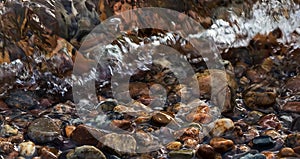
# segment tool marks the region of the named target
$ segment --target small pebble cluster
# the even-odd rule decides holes
[[[126,103],[113,99],[108,81],[98,83],[97,97],[100,102],[96,107],[90,108],[89,101],[73,102],[69,75],[73,65],[74,55],[84,62],[79,67],[85,70],[87,63],[92,62],[77,51],[86,35],[98,24],[110,16],[120,14],[120,12],[139,7],[164,7],[186,13],[206,28],[215,29],[214,20],[219,19],[230,21],[230,12],[248,18],[252,16],[249,10],[256,1],[244,1],[234,0],[230,1],[212,0],[203,1],[177,0],[154,1],[126,0],[119,1],[101,0],[63,0],[55,2],[50,0],[41,1],[37,0],[23,1],[0,1],[0,49],[2,53],[0,57],[0,158],[11,159],[151,159],[223,159],[275,159],[280,158],[295,159],[300,157],[300,52],[298,40],[300,36],[299,29],[294,31],[288,44],[281,42],[285,32],[278,28],[267,34],[258,34],[245,46],[222,49],[221,53],[225,69],[207,69],[203,58],[191,56],[187,58],[196,71],[194,78],[199,87],[200,92],[188,89],[196,83],[180,84],[170,70],[158,65],[153,65],[150,71],[139,71],[132,77],[128,90],[132,98]],[[114,42],[120,47],[127,48],[126,38],[136,44],[156,42],[175,48],[185,56],[191,55],[193,48],[186,40],[179,38],[177,34],[154,29],[144,29],[137,34],[129,32]],[[271,8],[276,11],[275,20],[288,17],[289,12],[283,7]],[[150,91],[167,95],[166,101],[154,100]],[[6,65],[11,62],[12,66],[17,58],[26,67],[11,69]],[[185,104],[179,101],[183,99],[194,99]],[[125,92],[115,92],[115,96],[122,97]],[[167,37],[178,40],[163,41]],[[296,6],[300,2],[295,0],[292,4]],[[123,83],[119,83],[120,87],[128,86]],[[104,72],[103,79],[108,80]],[[216,88],[212,91],[212,82]],[[9,70],[7,74],[1,73]],[[192,26],[186,26],[192,30]],[[78,112],[84,112],[83,116]]]

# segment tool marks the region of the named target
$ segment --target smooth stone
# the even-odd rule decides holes
[[[65,130],[65,133],[66,137],[70,138],[71,135],[76,128],[74,125],[67,125],[64,130]]]
[[[293,134],[289,134],[285,140],[285,143],[287,147],[295,148],[296,147],[300,146],[300,133],[295,133]]]
[[[83,145],[91,145],[96,146],[100,140],[100,138],[106,134],[106,133],[98,129],[96,129],[92,127],[85,125],[78,125],[75,130],[71,133],[70,139],[76,143],[76,144],[80,146]]]
[[[14,108],[18,108],[27,111],[37,106],[38,102],[34,93],[29,91],[17,90],[16,90],[9,93],[8,97],[5,98],[5,103],[9,106]]]
[[[234,126],[234,124],[232,120],[228,118],[221,118],[223,119],[218,119],[215,123],[214,127],[211,131],[211,134],[214,136],[220,136],[222,135],[227,131],[233,128]]]
[[[281,137],[281,135],[278,131],[274,130],[265,130],[267,131],[263,132],[263,135],[269,136],[273,139],[276,139]]]
[[[44,159],[55,159],[59,158],[57,157],[57,153],[58,151],[54,153],[55,152],[51,152],[49,148],[45,147],[44,147],[40,149],[39,153],[41,158]]]
[[[248,153],[248,154],[240,158],[241,159],[267,159],[265,158],[267,157],[262,154],[254,154]]]
[[[171,159],[190,159],[192,158],[194,154],[193,150],[179,150],[177,151],[170,151],[168,155],[169,155]]]
[[[36,147],[34,143],[30,141],[26,142],[24,142],[19,144],[19,149],[20,155],[26,157],[30,157],[34,155],[36,151]]]
[[[296,77],[291,78],[286,82],[285,87],[286,89],[290,90],[295,93],[295,92],[299,92],[300,90],[300,76],[296,76]]]
[[[243,119],[245,122],[251,125],[253,125],[257,123],[260,119],[262,116],[263,118],[263,113],[262,113],[258,111],[252,111],[248,113],[246,118]]]
[[[251,148],[256,149],[260,151],[267,150],[273,148],[276,144],[274,140],[269,136],[259,136],[257,137],[256,137],[252,140],[250,144],[249,144]]]
[[[157,112],[159,113],[155,113],[152,117],[151,121],[156,125],[161,126],[165,126],[169,124],[173,119],[174,121],[173,117],[167,114],[162,112]]]
[[[31,123],[28,129],[28,137],[33,141],[39,143],[47,143],[52,141],[56,138],[60,136],[60,128],[55,121],[49,118],[38,118]]]
[[[181,142],[175,141],[171,142],[166,145],[167,150],[171,150],[169,151],[176,150],[180,150],[181,146],[182,146]]]
[[[200,146],[199,145],[198,151],[197,149],[196,156],[200,159],[215,159],[216,155],[216,153],[213,147],[209,145],[205,144]]]
[[[117,107],[117,101],[113,99],[106,99],[103,101],[101,101],[97,108],[98,112],[104,112],[111,111],[113,110],[116,105]]]
[[[282,106],[282,110],[288,112],[300,113],[300,102],[288,102]]]
[[[227,151],[228,151],[233,148],[234,144],[234,142],[232,140],[219,137],[214,137],[216,138],[212,138],[210,141],[210,145],[215,149],[215,151],[222,153],[226,152]]]
[[[293,148],[294,152],[298,154],[299,156],[300,154],[300,146],[295,147]]]
[[[6,137],[13,136],[18,134],[18,129],[14,128],[9,125],[5,124],[6,125],[1,126],[1,130],[0,133],[2,137]]]
[[[87,145],[83,145],[85,146],[76,147],[75,150],[70,151],[66,156],[67,159],[106,159],[105,155],[98,149],[96,147]]]
[[[123,134],[111,133],[106,135],[105,135],[102,137],[101,137],[97,146],[97,147],[101,149],[105,149],[119,156],[125,155],[128,154],[133,154],[136,152],[137,144],[137,143],[134,137],[130,135],[126,134]]]
[[[279,157],[296,157],[296,154],[292,148],[286,147],[284,148],[282,148],[278,154]]]

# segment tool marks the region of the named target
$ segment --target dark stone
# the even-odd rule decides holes
[[[92,127],[90,127],[86,125],[79,125],[72,133],[70,138],[71,138],[72,142],[73,141],[78,145],[94,145],[94,146],[98,144],[100,138],[105,135],[105,133],[99,130]]]
[[[201,145],[198,150],[197,149],[196,156],[200,159],[215,159],[216,153],[214,150],[214,148],[209,145]]]
[[[35,94],[33,92],[20,90],[17,90],[10,92],[6,98],[5,99],[5,103],[9,106],[14,108],[18,108],[24,110],[29,110],[34,108],[38,103],[39,102],[35,99],[37,98]]]
[[[300,117],[298,117],[294,119],[292,123],[291,130],[294,131],[300,131]]]
[[[260,151],[267,150],[273,148],[276,144],[274,140],[269,136],[258,136],[260,137],[255,137],[250,144],[250,146],[254,149],[256,149]]]

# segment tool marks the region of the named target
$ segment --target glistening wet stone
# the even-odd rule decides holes
[[[70,151],[66,156],[66,159],[106,159],[105,155],[98,149],[96,147],[92,146],[85,145],[85,146],[76,147],[75,150]]]
[[[274,147],[276,143],[270,136],[260,136],[255,138],[251,141],[250,146],[254,149],[256,149],[260,151],[266,150],[270,149]]]
[[[56,138],[57,138],[61,135],[61,131],[59,125],[53,120],[49,118],[38,118],[31,123],[28,129],[28,137],[33,141],[39,143],[47,143],[52,141]]]

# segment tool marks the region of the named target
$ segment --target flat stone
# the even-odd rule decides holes
[[[180,150],[181,146],[182,146],[181,142],[175,141],[168,143],[166,146],[167,149],[171,151],[174,150]]]
[[[241,159],[266,159],[266,157],[262,154],[254,154],[248,153],[248,154],[240,158]]]
[[[278,118],[275,114],[268,114],[264,116],[259,120],[258,124],[264,128],[273,128],[277,130],[281,129],[282,128],[282,124],[280,122]]]
[[[102,131],[86,125],[78,125],[75,130],[71,133],[70,139],[76,143],[78,145],[92,145],[96,146],[98,143],[100,138],[106,134]]]
[[[112,153],[117,155],[120,156],[127,154],[133,154],[136,152],[137,144],[137,143],[134,137],[130,135],[126,134],[121,134],[111,133],[106,135],[105,135],[100,139],[98,144],[97,147],[101,149],[105,149]]]
[[[289,112],[300,113],[300,102],[287,102],[287,103],[283,105],[282,110],[285,111]]]
[[[70,151],[66,156],[67,159],[106,159],[105,155],[98,149],[96,147],[92,146],[85,145],[85,146],[76,147],[75,150]]]
[[[39,143],[47,143],[52,141],[56,138],[60,136],[61,132],[60,133],[60,128],[55,121],[49,118],[39,118],[33,121],[32,122],[28,128],[28,137],[33,141]]]
[[[10,92],[8,96],[5,99],[5,103],[9,106],[14,108],[18,108],[24,110],[29,110],[31,109],[38,104],[38,102],[33,92],[26,91],[20,90],[17,90]]]
[[[286,139],[285,142],[286,146],[293,148],[300,146],[300,133],[296,133],[292,134],[289,134]]]
[[[286,147],[284,148],[282,148],[279,153],[278,156],[282,157],[280,158],[285,157],[296,157],[296,154],[292,148]]]
[[[193,156],[193,150],[180,150],[176,151],[173,151],[169,152],[169,155],[171,159],[191,159]]]

